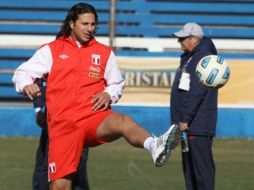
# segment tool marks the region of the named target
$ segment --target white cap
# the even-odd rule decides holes
[[[199,25],[195,23],[188,23],[184,25],[182,29],[174,33],[175,36],[178,37],[183,37],[192,36],[203,37],[204,35],[204,33],[200,25]]]

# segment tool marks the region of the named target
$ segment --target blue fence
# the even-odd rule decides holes
[[[116,14],[115,33],[116,37],[125,37],[158,38],[165,37],[170,38],[172,33],[176,31],[186,22],[197,22],[202,25],[207,35],[213,38],[234,39],[254,39],[254,0],[223,0],[219,1],[197,0],[193,1],[187,0],[174,1],[170,0],[118,0],[116,6]],[[0,1],[0,35],[11,34],[55,35],[59,30],[61,24],[64,19],[69,8],[79,1],[73,0],[46,0],[42,1],[30,0],[14,0],[10,1]],[[11,78],[12,70],[30,57],[33,53],[35,49],[19,49],[11,48],[7,49],[2,47],[0,51],[0,99],[5,100],[22,99],[22,97],[18,96],[13,89]],[[92,4],[97,10],[99,18],[99,22],[97,36],[109,36],[110,18],[110,0],[88,0],[84,2]],[[167,57],[179,57],[180,53],[179,51],[152,52],[142,49],[137,50],[130,47],[123,47],[115,51],[118,56],[134,56]],[[227,58],[243,58],[254,59],[254,53],[232,53],[222,53],[221,55]]]
[[[161,1],[151,0],[118,0],[116,4],[116,23],[115,28],[116,36],[160,37],[168,36],[179,29],[179,26],[189,22],[197,22],[203,26],[207,35],[214,38],[254,38],[254,1],[229,0],[213,1],[177,1],[165,0]],[[27,34],[50,34],[55,35],[59,29],[60,24],[64,19],[69,8],[78,1],[72,0],[46,0],[42,1],[30,0],[16,0],[12,1],[0,1],[0,20],[5,21],[0,24],[0,33]],[[96,1],[88,0],[84,1],[91,4],[97,9],[99,17],[99,25],[98,36],[108,36],[110,29],[110,0],[98,0]]]
[[[36,126],[34,109],[30,106],[0,106],[0,136],[38,136],[40,133],[40,128]],[[218,116],[217,133],[217,137],[222,137],[233,138],[237,137],[246,138],[254,138],[254,116],[254,109],[246,108],[219,108]],[[169,107],[143,106],[113,106],[113,110],[132,116],[136,122],[145,128],[150,132],[158,135],[166,131],[169,125],[170,121],[169,111]]]

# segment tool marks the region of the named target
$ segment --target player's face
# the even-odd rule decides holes
[[[187,36],[189,37],[179,38],[178,39],[179,44],[180,42],[181,48],[182,50],[186,52],[191,52],[196,45],[196,41],[194,37],[192,36]]]
[[[90,13],[86,13],[84,14],[80,14],[78,17],[78,18],[74,24],[74,22],[70,22],[70,26],[72,30],[70,36],[75,40],[82,44],[90,40],[93,36],[95,32],[96,27],[96,23],[94,14]]]

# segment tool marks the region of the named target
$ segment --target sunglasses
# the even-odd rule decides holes
[[[187,36],[185,37],[180,37],[178,38],[178,42],[182,42],[187,39],[193,36]]]

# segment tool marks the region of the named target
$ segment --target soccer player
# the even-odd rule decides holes
[[[136,147],[143,148],[149,151],[156,166],[161,166],[165,164],[169,157],[171,150],[178,144],[180,131],[178,125],[172,125],[164,134],[159,137],[151,136],[145,129],[141,127],[129,116],[117,112],[111,111],[110,105],[117,102],[121,95],[124,84],[124,80],[117,65],[115,55],[111,49],[107,46],[97,42],[94,36],[98,21],[98,17],[94,7],[86,3],[79,3],[71,7],[62,26],[57,39],[42,47],[34,54],[32,58],[18,67],[14,73],[13,80],[17,91],[26,95],[31,99],[35,96],[40,95],[40,90],[37,85],[32,82],[37,78],[41,78],[43,75],[48,74],[46,95],[47,115],[47,120],[49,136],[49,177],[51,190],[63,190],[71,188],[73,174],[77,171],[83,147],[92,147],[124,137],[130,144]]]
[[[33,190],[49,190],[48,173],[48,138],[47,123],[47,119],[46,115],[47,115],[45,102],[46,100],[46,77],[41,77],[43,78],[36,79],[34,83],[37,84],[40,89],[41,95],[33,97],[33,102],[36,114],[36,122],[39,127],[41,127],[41,132],[39,144],[36,155],[36,160],[35,165],[32,182],[32,186]],[[83,148],[83,152],[82,152],[79,165],[77,171],[73,176],[73,180],[72,187],[73,190],[89,190],[89,186],[87,174],[88,148]]]

